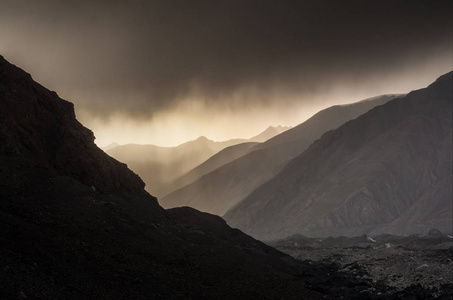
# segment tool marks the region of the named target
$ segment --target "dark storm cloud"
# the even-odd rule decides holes
[[[452,1],[378,1],[374,0],[332,1],[171,1],[15,1],[5,2],[0,12],[0,18],[5,18],[22,45],[28,45],[35,56],[47,54],[47,58],[37,57],[33,59],[44,59],[49,72],[60,85],[93,96],[74,100],[87,109],[103,116],[118,110],[138,116],[147,116],[154,111],[167,108],[181,100],[195,94],[206,99],[207,103],[232,106],[253,105],[260,101],[275,101],[267,96],[276,89],[290,95],[309,94],[345,78],[356,79],[371,73],[383,74],[401,64],[415,63],[437,53],[451,53],[452,27]],[[256,92],[251,97],[230,97],[250,89]]]

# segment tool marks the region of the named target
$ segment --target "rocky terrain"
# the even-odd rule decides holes
[[[77,121],[72,104],[32,80],[31,76],[0,57],[0,229],[0,299],[301,299],[338,299],[342,297],[350,299],[389,299],[403,295],[409,300],[426,296],[426,289],[409,287],[396,292],[345,270],[345,266],[329,262],[299,261],[229,226],[220,217],[185,207],[166,211],[158,205],[157,200],[144,190],[144,182],[125,165],[108,156],[95,146],[93,133]]]
[[[31,76],[0,57],[0,229],[0,299],[278,299],[332,299],[344,294],[343,283],[348,281],[348,286],[356,286],[357,280],[351,277],[341,282],[332,282],[326,287],[325,282],[314,282],[315,274],[322,276],[325,269],[300,262],[230,227],[219,217],[187,208],[180,208],[166,211],[159,206],[155,198],[145,191],[143,181],[123,164],[108,156],[95,146],[93,133],[77,121],[72,104],[59,98],[56,93],[48,90],[32,80]],[[356,298],[364,296],[349,287],[346,293]]]
[[[213,214],[222,215],[252,192],[259,186],[269,180],[278,173],[287,162],[302,152],[325,132],[336,128],[345,122],[359,116],[375,106],[380,105],[401,95],[384,95],[348,105],[334,106],[321,111],[300,125],[285,131],[263,143],[254,146],[242,156],[215,169],[211,167],[210,173],[203,173],[201,177],[196,180],[191,176],[191,183],[179,189],[158,200],[164,208],[169,208],[187,205]]]
[[[453,295],[453,237],[443,234],[437,230],[433,229],[424,234],[405,237],[386,234],[373,237],[369,237],[365,235],[352,238],[345,237],[311,238],[299,235],[295,235],[285,239],[271,242],[269,244],[286,253],[311,265],[322,265],[326,266],[333,265],[339,268],[333,272],[355,277],[363,283],[358,289],[363,293],[370,292],[380,296],[385,292],[388,296],[403,299],[452,299]]]
[[[335,130],[326,133],[306,150],[290,162],[273,178],[258,188],[224,215],[228,224],[262,240],[282,238],[297,233],[316,237],[339,236],[376,235],[380,233],[390,233],[404,235],[422,232],[433,227],[451,234],[452,224],[452,76],[451,72],[442,76],[426,88],[415,91],[376,107],[359,117],[346,123]]]
[[[155,198],[144,190],[144,182],[123,164],[110,157],[94,145],[94,134],[77,121],[72,104],[32,80],[31,76],[0,57],[0,229],[0,299],[144,299],[283,298],[297,298],[303,295],[320,300],[325,294],[306,288],[297,276],[302,266],[290,257],[228,226],[220,217],[203,214],[188,208],[168,212],[159,206]]]

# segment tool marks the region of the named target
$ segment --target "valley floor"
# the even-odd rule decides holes
[[[319,269],[331,270],[332,273],[325,273],[325,281],[336,281],[336,286],[341,289],[354,279],[356,280],[355,286],[349,288],[368,296],[374,295],[378,298],[413,299],[453,299],[453,241],[443,239],[415,238],[388,239],[381,242],[365,237],[361,239],[347,238],[340,239],[335,243],[335,238],[329,238],[330,242],[322,244],[321,240],[309,239],[288,239],[271,243],[275,248],[311,265],[317,265]],[[313,283],[319,286],[319,281]]]

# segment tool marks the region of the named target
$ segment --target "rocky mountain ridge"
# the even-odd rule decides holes
[[[418,90],[373,109],[356,119],[348,122],[337,129],[326,133],[305,151],[293,160],[274,178],[257,189],[224,216],[228,223],[260,239],[275,239],[298,233],[310,236],[377,234],[381,232],[400,234],[417,233],[433,227],[450,233],[452,226],[452,79],[452,73],[448,73],[437,80],[427,88]]]
[[[145,191],[143,181],[123,164],[110,157],[95,146],[93,133],[81,125],[75,117],[73,105],[32,80],[31,76],[0,57],[0,228],[0,299],[201,299],[224,298],[272,298],[278,296],[294,299],[303,294],[320,300],[324,294],[305,287],[297,277],[302,265],[288,256],[228,226],[218,217],[210,216],[188,209],[167,212],[159,206],[155,198]]]
[[[179,180],[185,181],[179,178],[186,175],[190,171],[206,161],[221,150],[237,145],[247,144],[254,143],[255,145],[268,139],[286,130],[288,128],[279,126],[280,127],[270,127],[258,135],[249,139],[233,139],[219,142],[208,139],[207,137],[201,136],[195,140],[186,142],[175,147],[164,147],[152,145],[146,145],[132,144],[120,145],[104,150],[111,156],[122,162],[126,162],[128,166],[135,172],[140,175],[146,184],[146,189],[160,198],[180,187],[176,181]],[[223,162],[228,162],[228,155],[224,155]],[[200,167],[197,171],[193,171],[192,174],[199,173]]]
[[[286,126],[269,126],[269,127],[259,134],[248,139],[252,142],[259,142],[261,143],[266,141],[282,133],[291,128],[292,127]]]
[[[215,154],[205,161],[188,172],[182,176],[171,182],[163,185],[162,189],[164,197],[170,193],[179,189],[194,182],[199,179],[203,176],[241,157],[250,152],[253,147],[260,143],[254,142],[247,142],[231,146],[225,148]]]
[[[303,123],[251,148],[248,153],[204,175],[197,180],[159,199],[162,206],[168,208],[188,205],[197,209],[219,215],[223,215],[232,207],[241,201],[255,189],[275,176],[287,162],[302,152],[325,132],[336,128],[349,120],[357,117],[372,108],[393,99],[396,95],[384,95],[373,99],[342,106],[334,106],[321,111]]]

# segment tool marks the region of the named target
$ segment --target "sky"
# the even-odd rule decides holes
[[[403,93],[425,87],[441,75],[453,70],[453,1],[381,0],[300,0],[296,1],[240,0],[181,0],[79,1],[46,0],[36,1],[0,0],[0,54],[32,75],[35,80],[75,104],[77,118],[95,133],[97,144],[101,146],[114,142],[173,146],[203,135],[214,140],[252,137],[272,125],[295,126],[321,109],[332,105],[350,103],[382,94]]]

